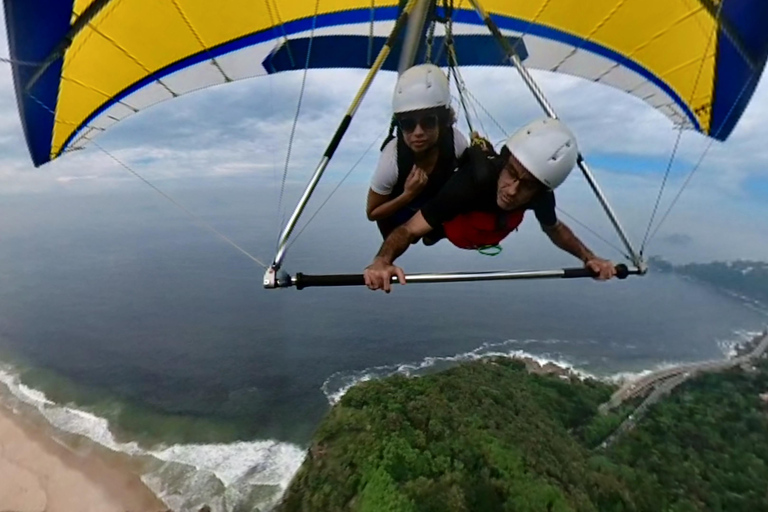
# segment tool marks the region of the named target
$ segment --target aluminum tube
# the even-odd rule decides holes
[[[271,266],[272,270],[280,270],[287,248],[287,242],[296,225],[300,216],[307,204],[309,199],[327,166],[341,139],[349,126],[354,115],[358,109],[375,76],[382,67],[392,48],[397,37],[409,20],[410,14],[419,2],[424,2],[424,0],[409,0],[401,13],[386,42],[380,51],[375,62],[371,67],[354,99],[308,184],[281,234],[276,255]],[[267,279],[268,270],[264,280]]]
[[[398,74],[401,74],[413,65],[420,42],[421,37],[429,9],[428,8],[434,0],[417,0],[417,3],[410,15],[409,18],[399,62],[398,69]]]

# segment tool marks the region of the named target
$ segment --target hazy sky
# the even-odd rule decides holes
[[[279,187],[303,72],[293,72],[205,89],[158,105],[118,123],[98,139],[99,144],[150,181],[170,191],[204,182],[207,187],[215,186],[217,179],[267,188]],[[727,143],[716,143],[646,252],[660,253],[679,261],[749,258],[768,260],[768,143],[768,87],[763,79],[748,109]],[[638,99],[610,88],[567,76],[533,72],[563,120],[575,130],[583,153],[636,245],[642,240],[677,133],[668,119]],[[37,169],[32,166],[21,129],[9,64],[0,63],[0,196],[27,195],[44,203],[51,194],[70,192],[91,194],[124,187],[138,195],[156,194],[94,146]],[[304,183],[316,165],[363,78],[363,72],[343,70],[309,72],[300,120],[295,138],[284,208],[294,206],[298,184]],[[363,216],[365,186],[371,175],[390,113],[394,73],[385,73],[378,76],[322,182],[334,187],[372,143],[372,147],[332,200],[347,206],[334,222],[344,223],[345,216]],[[508,132],[539,116],[541,111],[512,69],[466,69],[463,74],[471,92]],[[576,172],[558,192],[558,205],[614,243],[619,242],[583,178]],[[662,201],[658,221],[708,141],[696,133],[685,133]],[[496,144],[505,137],[488,117],[480,114],[481,126]],[[4,18],[0,26],[0,56],[8,57]],[[601,253],[607,246],[589,239]],[[269,248],[261,253],[269,259]]]

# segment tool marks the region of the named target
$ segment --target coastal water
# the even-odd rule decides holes
[[[0,375],[5,403],[40,416],[61,432],[79,435],[142,461],[146,482],[176,510],[197,510],[203,502],[218,510],[235,510],[239,503],[266,509],[279,495],[302,460],[307,442],[328,408],[354,383],[396,372],[412,374],[489,354],[528,355],[559,362],[602,377],[645,370],[668,364],[721,358],[768,322],[765,312],[721,291],[671,275],[659,274],[602,284],[589,280],[409,285],[386,295],[361,288],[262,290],[262,268],[150,190],[138,184],[108,191],[6,196],[0,206]],[[170,190],[176,199],[266,263],[273,256],[278,220],[275,191],[223,179]],[[364,219],[362,192],[330,202],[290,249],[286,265],[289,271],[360,273],[381,242],[374,227]],[[485,270],[573,266],[576,261],[553,248],[534,227],[517,233],[496,258],[457,251],[442,242],[433,248],[415,247],[401,260],[407,271]]]

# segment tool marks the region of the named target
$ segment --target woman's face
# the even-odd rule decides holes
[[[432,111],[415,111],[398,116],[398,123],[402,131],[405,144],[416,154],[425,152],[435,146],[438,143],[440,119],[436,112]]]

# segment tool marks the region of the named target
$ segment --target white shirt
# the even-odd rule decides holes
[[[396,185],[398,178],[397,153],[397,139],[393,138],[385,147],[381,152],[377,167],[371,180],[370,188],[376,193],[382,195],[389,195]],[[456,154],[458,159],[468,147],[468,142],[465,136],[454,126],[454,147]]]

